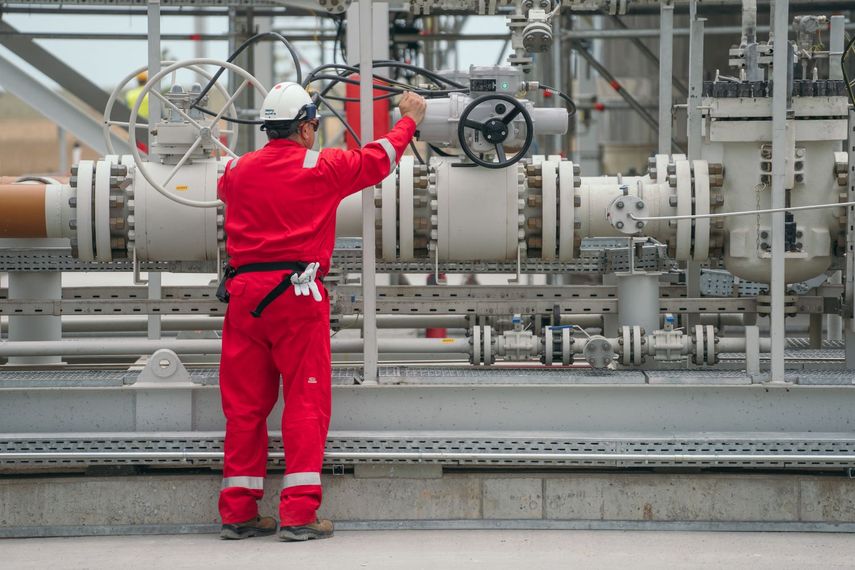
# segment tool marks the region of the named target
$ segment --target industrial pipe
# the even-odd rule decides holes
[[[66,333],[129,332],[147,331],[148,316],[113,317],[88,316],[63,316],[62,321],[62,331]],[[378,315],[378,328],[389,329],[455,328],[464,329],[469,328],[469,321],[465,315]],[[162,327],[164,331],[222,330],[224,317],[162,315]],[[346,315],[341,318],[341,329],[361,328],[362,318],[356,315]],[[595,321],[590,315],[585,315],[583,320],[586,325]],[[5,333],[9,326],[4,322],[0,324],[0,331]]]
[[[31,356],[55,356],[128,355],[151,354],[159,349],[167,349],[179,354],[219,354],[221,350],[221,343],[219,339],[185,339],[165,338],[161,339],[125,338],[79,339],[59,341],[10,341],[0,342],[0,357]],[[379,353],[445,353],[468,354],[471,349],[467,338],[379,338]],[[362,351],[363,339],[340,339],[332,338],[331,343],[332,353],[358,353]]]
[[[48,238],[47,226],[45,216],[45,204],[46,184],[29,184],[0,184],[0,238]]]
[[[757,26],[757,0],[742,0],[742,29],[741,46],[743,47],[756,42]]]

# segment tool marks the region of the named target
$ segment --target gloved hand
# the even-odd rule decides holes
[[[302,273],[293,273],[290,278],[292,284],[295,292],[295,296],[308,296],[310,292],[315,301],[322,302],[323,298],[316,282],[316,275],[320,265],[318,262],[310,263]]]

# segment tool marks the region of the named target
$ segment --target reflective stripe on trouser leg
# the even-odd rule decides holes
[[[391,173],[395,168],[397,160],[397,154],[395,148],[389,140],[385,138],[381,138],[374,142],[376,142],[381,145],[384,149],[388,157],[390,162],[390,166],[389,173]]]
[[[298,473],[294,473],[286,474],[283,478],[282,489],[286,489],[292,487],[310,485],[321,485],[320,473],[314,472],[300,472]]]
[[[282,303],[272,305],[268,310],[284,315],[283,325],[275,329],[277,335],[273,344],[273,352],[277,367],[282,372],[284,404],[282,427],[287,486],[280,493],[280,518],[282,526],[296,526],[314,522],[322,500],[322,489],[318,474],[322,471],[325,443],[329,426],[331,406],[331,377],[329,319],[329,307],[327,303],[300,303],[301,299],[289,296]]]
[[[268,428],[266,419],[278,399],[279,389],[279,374],[265,340],[261,337],[257,321],[249,314],[250,304],[259,302],[256,296],[244,293],[232,296],[223,327],[220,369],[220,388],[223,409],[226,419],[226,431],[224,451],[223,486],[219,498],[219,510],[223,524],[232,524],[246,521],[258,515],[258,502],[263,496],[263,477],[266,472],[268,449]]]
[[[232,476],[223,478],[222,483],[222,489],[237,487],[246,489],[263,490],[264,482],[264,477],[246,476]]]

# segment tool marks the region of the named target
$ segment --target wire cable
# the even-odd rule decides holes
[[[789,207],[744,211],[726,212],[703,214],[664,216],[647,217],[628,214],[628,217],[634,220],[647,222],[648,221],[683,220],[721,218],[740,216],[768,214],[782,212],[804,211],[829,208],[855,206],[855,201],[851,202],[846,202]]]
[[[419,163],[423,165],[426,164],[424,160],[419,152],[416,147],[413,140],[411,138],[409,145],[410,148],[415,156],[419,162]]]
[[[361,140],[347,120],[320,94],[316,93],[314,96],[329,109],[332,114],[338,119],[360,147],[362,146]]]
[[[231,62],[235,60],[240,54],[253,44],[262,39],[271,38],[278,40],[283,43],[289,52],[293,61],[297,78],[297,83],[302,83],[303,77],[299,56],[291,43],[283,36],[277,32],[263,32],[252,36],[245,41],[229,55],[226,61]],[[205,114],[212,116],[216,116],[216,114],[198,105],[202,99],[210,90],[226,69],[221,67],[211,78],[191,106],[191,107],[199,110]],[[247,120],[224,116],[223,115],[222,119],[228,122],[240,124],[258,125],[263,124],[263,121],[257,120]]]
[[[561,91],[547,85],[540,84],[539,89],[546,91],[552,92],[556,94],[563,100],[567,103],[568,109],[568,117],[572,117],[577,113],[577,108],[575,102],[567,95]]]

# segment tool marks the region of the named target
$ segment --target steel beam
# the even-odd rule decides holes
[[[331,424],[332,431],[374,432],[379,436],[404,436],[402,432],[451,431],[458,437],[477,437],[488,432],[524,432],[546,436],[546,432],[571,432],[591,436],[609,433],[626,437],[645,437],[655,434],[680,441],[679,434],[764,434],[757,439],[776,437],[786,439],[809,432],[816,439],[852,438],[851,424],[855,421],[855,388],[848,377],[849,385],[752,384],[750,378],[740,372],[677,370],[669,374],[678,384],[653,383],[662,371],[596,373],[589,370],[463,370],[428,368],[413,370],[383,367],[379,386],[365,386],[335,383],[332,388],[335,406]],[[86,434],[110,434],[143,431],[138,427],[136,399],[143,386],[133,385],[110,387],[51,388],[47,371],[36,390],[31,384],[0,388],[0,434]],[[218,386],[192,383],[178,386],[167,383],[154,389],[179,394],[192,393],[190,413],[194,433],[224,430]],[[282,406],[281,398],[268,419],[268,429],[279,430]],[[469,384],[439,384],[445,374],[452,383],[455,375],[469,377]],[[205,379],[216,381],[215,369]]]
[[[362,211],[363,215],[362,234],[362,290],[364,303],[363,310],[363,336],[364,340],[363,355],[363,382],[376,383],[378,358],[376,315],[375,231],[376,219],[374,204],[374,187],[363,190],[362,196]],[[359,26],[358,31],[360,44],[359,57],[360,79],[359,91],[360,107],[360,137],[365,143],[374,140],[373,61],[373,49],[374,13],[372,0],[358,0]]]
[[[46,87],[34,79],[0,54],[0,85],[27,104],[72,134],[85,144],[100,154],[106,154],[107,150],[101,125],[90,116],[73,105],[65,98]],[[113,146],[121,153],[130,152],[127,142],[112,134]]]
[[[674,7],[672,2],[663,2],[661,6],[660,23],[659,68],[659,110],[658,153],[671,154],[673,94],[672,85],[674,80],[673,69],[673,31]]]
[[[773,15],[774,37],[773,72],[772,131],[772,172],[771,207],[783,209],[786,205],[786,182],[787,162],[791,156],[792,150],[788,144],[788,108],[789,90],[788,86],[789,46],[788,34],[789,24],[789,0],[775,0]],[[783,211],[771,214],[772,256],[770,281],[771,295],[771,334],[772,346],[771,375],[772,381],[784,381],[785,318],[785,296],[786,292],[785,269],[785,215]]]

